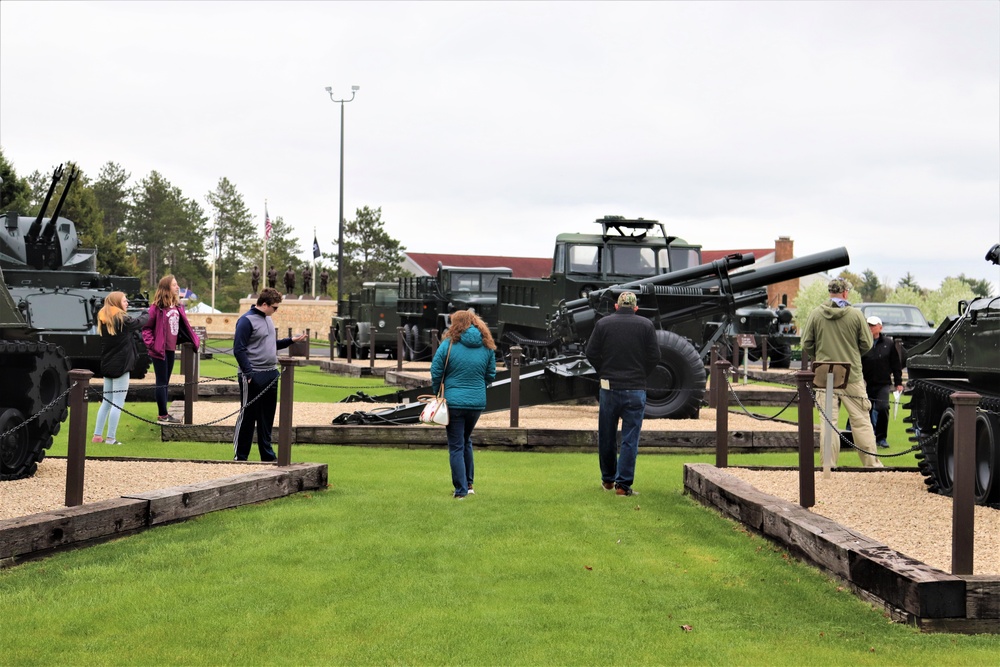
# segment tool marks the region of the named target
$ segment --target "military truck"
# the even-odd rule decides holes
[[[506,357],[512,345],[520,345],[527,359],[543,360],[566,354],[564,343],[548,335],[549,321],[561,302],[585,298],[593,291],[637,279],[661,275],[701,264],[701,246],[688,243],[684,239],[667,235],[664,225],[656,220],[627,219],[622,216],[606,216],[595,221],[602,228],[600,233],[563,233],[556,237],[552,271],[548,278],[505,278],[500,280],[498,304],[498,345]],[[688,334],[699,339],[702,332],[691,329]]]
[[[399,279],[397,307],[400,321],[404,328],[405,356],[407,360],[429,359],[432,347],[430,337],[431,330],[444,331],[450,324],[450,314],[458,310],[473,309],[486,323],[495,337],[497,333],[497,296],[499,283],[513,275],[512,269],[505,267],[473,267],[445,266],[439,261],[436,276],[407,277]]]
[[[351,357],[361,359],[367,359],[373,348],[375,353],[386,353],[390,358],[394,358],[397,352],[397,330],[400,321],[397,311],[398,284],[394,282],[364,282],[360,293],[349,295],[338,302],[338,314],[332,318],[331,325],[334,332],[334,344],[340,357],[347,357],[347,344],[352,344]]]
[[[44,217],[48,204],[64,172],[61,164],[55,171],[48,191],[37,217],[20,216],[15,212],[7,212],[4,219],[6,233],[0,234],[0,262],[6,286],[27,327],[38,331],[39,340],[56,344],[64,350],[74,368],[85,368],[100,376],[101,341],[97,328],[97,314],[103,306],[104,299],[111,291],[122,291],[128,296],[130,315],[137,316],[149,308],[148,296],[140,292],[140,280],[135,277],[101,275],[97,270],[96,249],[81,247],[75,223],[59,215],[70,188],[79,174],[75,169],[71,169],[64,189],[51,217]],[[131,376],[137,379],[145,376],[150,362],[144,344],[136,332],[136,345],[139,355]]]

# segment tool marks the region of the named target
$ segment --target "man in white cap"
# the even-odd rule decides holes
[[[878,448],[888,448],[887,433],[889,414],[889,395],[893,389],[901,392],[903,388],[902,381],[902,362],[899,349],[892,338],[881,333],[883,325],[882,320],[876,316],[867,317],[867,322],[873,338],[873,346],[862,358],[863,374],[869,399],[872,404],[871,419]]]
[[[646,380],[661,359],[654,326],[650,320],[638,315],[637,296],[632,292],[627,291],[620,294],[615,305],[615,312],[598,320],[586,347],[586,357],[600,377],[600,400],[598,433],[599,441],[599,459],[603,489],[608,490],[615,489],[617,495],[630,496],[638,494],[632,488],[639,441],[646,401]],[[617,443],[619,419],[621,423],[621,448],[619,453]]]
[[[872,335],[862,312],[847,301],[850,284],[844,278],[835,278],[828,283],[830,299],[811,311],[804,328],[801,342],[802,348],[809,358],[821,362],[845,362],[850,364],[849,383],[843,388],[834,390],[833,412],[828,416],[831,422],[837,424],[842,400],[847,410],[855,446],[864,467],[884,467],[875,454],[877,448],[870,415],[871,406],[863,378],[861,355],[866,354],[873,344]],[[821,428],[821,448],[830,447],[836,461],[840,451],[840,437],[837,433],[830,444],[826,444],[827,428]],[[819,406],[825,405],[825,391],[817,391]]]

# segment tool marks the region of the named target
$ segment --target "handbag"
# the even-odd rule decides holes
[[[448,406],[444,394],[444,377],[446,373],[452,343],[450,343],[446,358],[439,391],[437,395],[422,395],[417,397],[417,401],[425,404],[419,418],[420,423],[432,425],[442,425],[447,426],[449,422]]]

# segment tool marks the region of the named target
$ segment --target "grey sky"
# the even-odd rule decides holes
[[[263,227],[264,199],[272,217],[283,216],[299,234],[307,258],[314,226],[325,253],[335,249],[339,173],[340,111],[323,88],[349,98],[352,83],[362,87],[346,110],[345,216],[365,205],[382,208],[387,231],[411,251],[548,256],[557,232],[593,230],[593,219],[609,214],[660,219],[672,233],[708,248],[770,247],[778,236],[792,236],[797,256],[843,245],[851,252],[853,272],[870,268],[893,284],[909,271],[927,288],[960,273],[993,281],[1000,294],[1000,270],[983,262],[984,253],[1000,239],[1000,2],[549,3],[25,2],[6,0],[0,4],[0,144],[22,176],[74,158],[93,177],[107,160],[118,162],[138,180],[154,169],[201,204],[223,175],[235,183]]]

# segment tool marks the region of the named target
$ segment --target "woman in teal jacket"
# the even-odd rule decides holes
[[[471,434],[486,405],[486,388],[496,377],[495,354],[496,345],[486,324],[472,310],[456,311],[451,316],[451,326],[445,331],[431,366],[432,391],[437,394],[443,381],[445,398],[448,404],[449,422],[446,428],[455,499],[464,499],[467,494],[473,494],[474,464]]]

